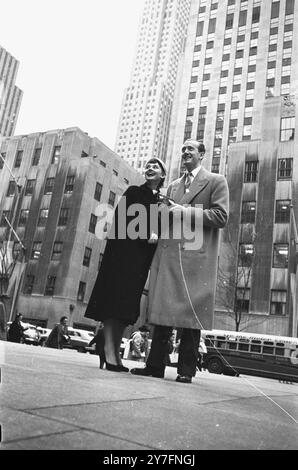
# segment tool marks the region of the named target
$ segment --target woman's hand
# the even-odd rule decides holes
[[[158,235],[156,233],[152,232],[150,237],[148,241],[149,244],[156,244],[158,240]]]

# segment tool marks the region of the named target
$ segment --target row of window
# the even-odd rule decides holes
[[[293,158],[278,158],[277,176],[277,180],[291,180],[293,172]],[[244,179],[245,183],[253,182],[253,183],[257,182],[258,172],[258,159],[253,161],[245,162]]]
[[[287,268],[289,259],[289,243],[275,243],[273,246],[273,252],[272,267],[277,268]],[[254,245],[251,243],[239,243],[238,260],[238,266],[247,267],[251,267],[253,262],[254,254]]]
[[[270,310],[270,315],[286,315],[287,294],[287,290],[279,290],[271,289]],[[235,308],[238,312],[249,313],[250,293],[250,288],[237,288],[236,297]]]
[[[55,293],[55,289],[57,278],[56,276],[49,275],[47,278],[44,293],[45,296],[53,296]],[[35,280],[35,276],[31,274],[30,274],[26,276],[26,277],[24,285],[23,293],[28,295],[32,294]],[[86,282],[80,281],[77,293],[77,301],[79,301],[83,302],[85,297],[86,289]]]
[[[55,241],[53,247],[52,251],[51,260],[56,261],[57,261],[61,260],[63,251],[63,242],[57,241]],[[33,260],[37,260],[39,259],[41,255],[42,243],[41,241],[34,241],[32,247],[31,254],[30,258]],[[85,247],[85,248],[82,265],[89,268],[92,253],[92,249],[88,247]],[[13,253],[15,254],[16,253],[20,250],[19,245],[18,247],[14,247]]]
[[[58,164],[60,160],[61,154],[61,146],[55,146],[53,150],[51,160],[51,164]],[[42,147],[37,147],[34,151],[31,163],[31,166],[37,166],[40,160],[42,149]],[[13,166],[13,168],[18,168],[21,166],[24,150],[17,150]],[[89,156],[85,151],[81,151],[81,158],[85,158]],[[100,165],[106,168],[106,162],[100,159]],[[1,155],[4,160],[6,159],[6,152],[2,152]],[[3,167],[3,162],[0,158],[0,169],[4,168]],[[114,170],[114,173],[118,175],[118,171]]]
[[[291,199],[286,200],[276,200],[275,213],[275,223],[290,223]],[[241,223],[255,223],[256,215],[256,201],[243,201],[242,204],[241,219]]]

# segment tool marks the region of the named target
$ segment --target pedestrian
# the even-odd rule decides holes
[[[203,217],[203,245],[199,248],[187,249],[186,241],[183,237],[179,240],[174,237],[165,240],[159,239],[156,252],[151,266],[148,299],[148,322],[155,325],[152,340],[150,353],[145,368],[131,369],[132,374],[159,377],[164,377],[165,367],[164,360],[167,342],[172,333],[172,327],[181,328],[181,333],[176,382],[191,383],[196,370],[201,329],[213,329],[214,306],[217,271],[219,236],[219,229],[226,225],[228,218],[229,194],[226,180],[223,175],[209,172],[201,165],[206,151],[204,144],[194,140],[187,140],[182,146],[182,158],[187,171],[182,177],[170,184],[167,195],[175,202],[167,208],[173,219],[173,224],[187,214],[191,214],[191,223],[195,222],[196,218]],[[196,206],[202,204],[202,208]]]
[[[204,354],[207,354],[207,350],[204,339],[201,337],[200,339],[199,350],[197,366],[200,372],[201,371],[202,371],[203,364]]]
[[[98,329],[94,338],[90,341],[89,346],[91,346],[95,343],[95,351],[96,353],[99,357],[99,368],[102,370],[106,361],[104,349],[105,338],[104,337],[104,326],[103,322],[99,322],[98,327]]]
[[[68,318],[65,316],[61,316],[59,324],[56,324],[49,335],[45,343],[45,346],[50,348],[63,349],[64,345],[69,343],[70,338],[68,332]]]
[[[139,361],[143,361],[148,355],[148,350],[149,344],[148,339],[150,330],[145,324],[136,331],[131,335],[130,342],[130,354],[127,359],[131,359]]]
[[[159,192],[165,179],[166,171],[164,163],[159,158],[152,158],[145,164],[145,183],[139,186],[130,186],[123,195],[115,211],[113,223],[114,235],[108,238],[101,265],[85,314],[87,318],[104,322],[106,369],[119,372],[128,372],[128,368],[124,367],[120,355],[120,347],[124,330],[129,325],[133,325],[137,320],[140,314],[140,302],[153,256],[155,251],[158,234],[150,232],[150,208],[157,205],[159,201]],[[128,215],[135,204],[144,209],[146,229],[144,234],[140,234],[135,237],[130,236],[129,229],[135,217]],[[119,228],[118,218],[124,203],[126,207],[125,220],[120,220],[121,227]],[[121,233],[123,226],[126,236]]]
[[[18,343],[21,343],[24,338],[24,331],[28,329],[30,327],[25,327],[22,325],[22,321],[23,315],[20,313],[18,313],[15,318],[13,322],[11,324],[7,333],[7,341]]]

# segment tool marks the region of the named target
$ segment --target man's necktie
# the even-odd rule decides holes
[[[189,192],[189,188],[191,184],[192,180],[191,179],[192,173],[187,172],[186,174],[185,172],[185,176],[184,187],[186,193]]]

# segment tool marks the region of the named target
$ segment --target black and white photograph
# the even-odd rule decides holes
[[[0,0],[0,450],[23,461],[27,451],[47,451],[50,463],[52,451],[71,451],[69,462],[112,466],[167,465],[198,468],[213,458],[208,451],[298,451],[298,119],[298,0],[9,0]]]

